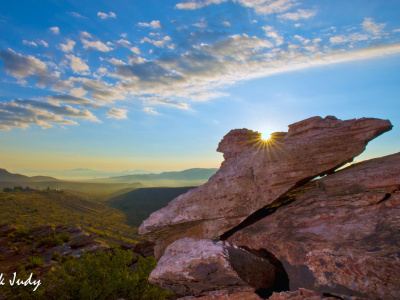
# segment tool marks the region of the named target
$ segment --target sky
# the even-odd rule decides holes
[[[219,167],[224,157],[215,151],[219,142],[231,129],[246,128],[262,132],[265,137],[275,131],[286,131],[289,124],[311,117],[333,115],[342,120],[365,117],[389,119],[395,128],[368,144],[367,150],[355,160],[359,161],[400,151],[400,1],[396,0],[185,0],[179,1],[151,0],[145,1],[127,0],[99,1],[77,0],[14,0],[3,2],[0,16],[0,167],[12,171],[91,169],[109,171],[135,170],[172,171],[197,167],[204,168]]]

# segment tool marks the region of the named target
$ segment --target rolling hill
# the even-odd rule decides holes
[[[206,169],[202,168],[192,168],[187,170],[172,172],[165,172],[158,174],[146,174],[130,175],[106,178],[91,180],[93,182],[102,182],[129,183],[137,181],[143,182],[148,181],[200,181],[205,182],[213,175],[217,172],[217,168]]]
[[[110,199],[103,204],[105,204],[122,211],[126,216],[128,224],[135,227],[139,227],[142,222],[149,217],[151,213],[167,205],[172,200],[180,195],[185,193],[189,190],[196,187],[179,187],[177,188],[140,188],[119,196]]]
[[[11,173],[4,169],[0,169],[0,181],[3,182],[8,182],[17,183],[22,182],[26,183],[35,182],[39,182],[48,181],[48,182],[59,181],[55,178],[46,176],[33,176],[31,177],[19,174],[15,174]]]
[[[20,192],[0,192],[0,218],[1,222],[7,222],[18,226],[22,226],[28,229],[44,225],[54,225],[81,226],[86,232],[96,235],[102,240],[110,244],[133,243],[144,240],[137,234],[137,229],[127,225],[126,218],[124,214],[119,210],[63,191],[24,191]]]

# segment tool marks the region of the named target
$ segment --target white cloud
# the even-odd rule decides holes
[[[375,23],[373,19],[371,18],[365,18],[363,23],[362,24],[364,30],[370,33],[375,35],[379,35],[382,34],[383,30],[386,25],[385,23]]]
[[[303,19],[307,19],[316,15],[316,11],[311,10],[299,9],[295,12],[290,12],[283,14],[279,15],[280,18],[297,21],[298,20]]]
[[[128,34],[127,36],[127,33],[123,33],[119,35],[122,36],[120,37],[127,38]]]
[[[40,40],[38,43],[47,48],[49,46],[48,43],[43,40]]]
[[[110,118],[123,119],[127,119],[127,114],[128,110],[124,109],[111,108],[107,114],[107,117]]]
[[[161,22],[158,20],[154,20],[149,23],[141,22],[138,23],[138,26],[143,27],[150,27],[154,29],[158,29],[162,27]]]
[[[143,110],[144,111],[148,114],[153,115],[160,115],[160,113],[159,113],[155,110],[153,109],[155,108],[149,107],[144,107]]]
[[[103,12],[98,12],[97,15],[99,17],[103,20],[110,18],[116,18],[116,14],[113,12],[109,12],[108,14]]]
[[[83,16],[76,12],[72,12],[70,13],[73,17],[78,18],[87,18]]]
[[[97,50],[103,52],[108,52],[112,50],[113,49],[109,47],[105,44],[99,41],[89,41],[85,39],[81,39],[82,45],[83,43],[83,48],[86,49]]]
[[[83,38],[87,38],[91,39],[93,38],[91,34],[85,31],[80,31],[80,36]]]
[[[39,86],[43,86],[53,84],[59,77],[57,73],[52,73],[44,62],[30,55],[24,56],[16,52],[11,49],[6,49],[4,50],[0,50],[0,57],[3,61],[3,66],[7,73],[15,77],[20,79],[27,78],[36,78]]]
[[[202,20],[200,22],[193,24],[193,26],[201,28],[206,28],[208,25],[206,20],[204,19],[206,18],[202,18]]]
[[[138,55],[142,53],[141,52],[139,48],[135,46],[136,47],[131,47],[130,50],[134,53]]]
[[[119,46],[130,48],[131,44],[129,41],[122,39],[121,39],[116,42]]]
[[[259,14],[266,15],[276,13],[282,13],[287,11],[298,4],[297,0],[234,0],[234,2],[236,2],[246,7],[253,8],[256,13]]]
[[[171,41],[171,38],[169,36],[165,36],[162,40],[154,40],[150,39],[147,37],[143,38],[140,42],[140,43],[144,43],[146,42],[154,45],[155,46],[159,48],[163,48],[167,46]],[[171,44],[170,46],[172,46]]]
[[[329,40],[331,43],[336,44],[352,42],[365,41],[370,39],[370,36],[365,34],[357,33],[352,33],[354,34],[346,35],[340,35],[331,37]]]
[[[192,10],[197,9],[213,4],[218,4],[228,1],[226,0],[204,0],[200,1],[193,1],[180,3],[176,4],[175,8],[179,9]]]
[[[35,42],[31,41],[24,40],[21,42],[25,45],[36,47],[37,47],[37,44]]]
[[[71,55],[66,55],[66,58],[70,60],[70,66],[74,73],[83,75],[87,75],[90,74],[89,67],[81,58],[70,54]]]
[[[266,36],[267,36],[274,39],[277,47],[283,44],[284,40],[282,36],[280,36],[274,28],[273,26],[263,26],[262,28],[266,33],[265,32]]]
[[[230,27],[231,25],[232,24],[228,21],[223,21],[222,23],[226,26]]]
[[[74,47],[76,43],[75,41],[68,39],[67,38],[66,44],[61,44],[59,45],[61,50],[64,52],[69,53],[67,52],[72,52]]]
[[[50,27],[49,29],[51,32],[55,34],[59,34],[60,32],[60,31],[59,27],[53,26],[55,27]]]

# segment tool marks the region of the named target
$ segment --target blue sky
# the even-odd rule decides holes
[[[275,131],[286,131],[289,124],[316,115],[334,115],[341,119],[368,117],[390,119],[395,128],[370,144],[358,160],[399,152],[400,146],[400,84],[400,1],[342,0],[329,1],[271,0],[131,1],[124,0],[104,1],[15,1],[3,2],[0,14],[0,167],[15,171],[23,169],[50,169],[59,170],[85,168],[114,171],[139,169],[163,171],[199,167],[218,167],[223,156],[215,152],[218,142],[231,129],[244,127],[268,134]]]

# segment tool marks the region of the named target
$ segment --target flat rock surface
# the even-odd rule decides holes
[[[176,198],[165,207],[154,213],[140,225],[139,233],[156,242],[155,256],[160,257],[167,245],[182,237],[188,236],[198,238],[216,239],[239,224],[254,212],[273,202],[288,191],[317,176],[328,173],[345,164],[364,151],[368,141],[393,128],[388,120],[365,118],[342,121],[332,116],[324,118],[315,117],[290,125],[288,133],[275,133],[268,142],[262,141],[260,133],[245,129],[232,130],[221,141],[217,150],[223,153],[225,159],[220,169],[207,183]]]
[[[182,238],[168,246],[163,256],[159,261],[156,267],[150,275],[149,281],[163,288],[174,292],[181,295],[195,295],[195,296],[211,294],[215,291],[222,291],[226,293],[245,292],[252,292],[260,288],[269,288],[273,285],[275,278],[275,267],[267,260],[257,256],[237,247],[233,247],[225,242],[214,242],[210,240],[189,238]]]
[[[272,300],[323,300],[336,300],[341,298],[333,297],[325,297],[314,291],[307,290],[302,288],[298,289],[300,290],[289,292],[273,293],[273,295],[267,299]]]
[[[247,227],[234,233],[228,240],[232,244],[258,250],[265,249],[277,257],[282,263],[288,273],[291,291],[300,287],[327,293],[370,299],[400,299],[400,153],[359,163],[316,181],[314,188],[296,198],[291,204],[281,207],[275,212]]]
[[[181,298],[178,299],[181,300],[192,300],[196,299],[203,300],[261,300],[263,299],[256,294],[251,292],[239,292],[230,294],[226,293],[217,292],[217,293],[211,295],[199,297],[190,296]]]

